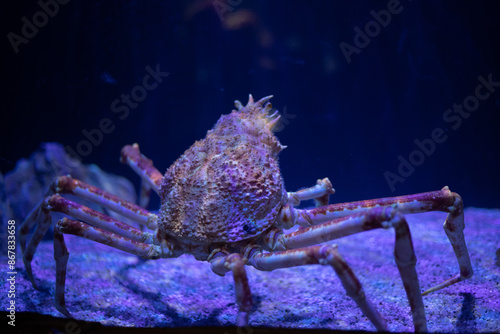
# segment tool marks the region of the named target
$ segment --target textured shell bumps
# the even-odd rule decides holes
[[[221,117],[212,130],[209,130],[205,138],[194,143],[166,172],[160,188],[161,203],[160,216],[162,233],[193,242],[209,243],[218,242],[235,242],[257,236],[273,224],[281,207],[286,199],[286,193],[278,164],[278,153],[284,148],[271,131],[278,118],[267,115],[271,104],[263,105],[270,97],[266,97],[254,103],[252,96],[244,108],[238,100],[235,105],[240,109]]]

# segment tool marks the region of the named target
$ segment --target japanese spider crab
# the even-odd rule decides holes
[[[56,264],[56,280],[55,303],[57,309],[67,317],[72,317],[64,305],[66,268],[69,254],[65,245],[64,234],[74,234],[149,259],[178,257],[182,254],[192,254],[197,260],[210,262],[212,270],[219,276],[231,271],[234,277],[238,314],[236,320],[236,326],[247,326],[252,300],[244,265],[267,271],[281,268],[314,264],[331,265],[348,294],[378,330],[387,330],[386,322],[366,296],[359,281],[335,245],[319,245],[326,241],[377,228],[394,228],[396,237],[394,255],[411,309],[415,331],[426,331],[427,326],[422,295],[438,290],[471,277],[473,273],[463,233],[464,221],[462,198],[445,187],[439,191],[411,195],[338,204],[328,204],[329,196],[335,192],[328,178],[318,180],[315,186],[294,192],[286,192],[278,164],[278,153],[284,148],[272,132],[280,117],[277,113],[268,115],[272,109],[269,96],[255,102],[250,94],[247,106],[235,101],[237,109],[228,115],[223,115],[202,141],[195,142],[163,175],[153,166],[152,161],[142,155],[137,144],[126,146],[121,151],[121,161],[129,165],[142,179],[141,206],[130,203],[104,191],[67,176],[56,177],[50,188],[50,194],[28,215],[21,228],[20,240],[26,271],[34,287],[36,286],[31,267],[31,261],[38,245],[51,224],[51,211],[61,212],[77,220],[66,218],[59,220],[54,227],[54,249]],[[456,255],[460,270],[458,274],[422,293],[415,268],[416,260],[408,225],[403,215],[434,210],[448,212],[444,227]],[[146,232],[64,198],[59,194],[71,194],[117,212],[154,232]],[[144,209],[151,189],[161,197],[161,207],[158,215]],[[295,208],[302,200],[315,199],[316,208],[308,209]],[[288,235],[282,231],[297,224],[304,227]],[[27,234],[35,224],[38,224],[27,246]]]

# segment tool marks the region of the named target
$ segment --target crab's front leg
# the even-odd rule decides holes
[[[323,179],[318,179],[316,185],[312,187],[307,188],[294,192],[288,192],[288,201],[291,205],[298,206],[300,202],[305,200],[314,199],[315,201],[316,207],[327,205],[329,202],[329,198],[330,194],[334,194],[335,192],[329,179],[325,178]]]
[[[397,209],[390,207],[379,207],[351,216],[343,217],[321,224],[308,227],[286,235],[279,229],[269,230],[260,241],[265,248],[271,250],[284,250],[280,252],[256,255],[250,263],[258,267],[269,268],[273,266],[290,266],[290,260],[285,260],[290,254],[295,254],[309,246],[325,242],[372,229],[394,227],[396,236],[394,250],[395,259],[408,299],[411,309],[415,331],[421,332],[427,330],[424,306],[417,273],[415,269],[416,259],[408,225],[403,215],[399,213]],[[349,285],[344,284],[347,294],[354,299],[365,315],[370,319],[377,329],[383,329],[380,325],[382,318],[369,302],[365,300],[364,293],[361,295],[350,290]],[[352,280],[357,282],[361,291],[361,285],[355,276],[351,275]]]
[[[239,308],[235,326],[244,327],[248,326],[248,320],[250,311],[252,304],[252,299],[245,268],[245,262],[240,254],[234,253],[232,254],[215,258],[210,260],[212,269],[215,273],[222,276],[227,272],[232,271],[235,284],[235,291],[237,304]],[[217,252],[216,249],[213,254]],[[213,255],[209,256],[213,258]]]
[[[255,251],[250,254],[248,263],[257,269],[265,271],[269,271],[281,268],[286,268],[314,264],[328,265],[332,266],[340,280],[348,296],[352,298],[365,315],[379,331],[387,331],[388,328],[385,320],[366,296],[364,291],[360,282],[348,264],[337,249],[337,245],[323,245],[321,246],[311,246],[297,249],[266,253]]]

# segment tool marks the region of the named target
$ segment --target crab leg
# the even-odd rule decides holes
[[[220,275],[232,270],[234,279],[236,298],[239,309],[236,321],[236,326],[241,327],[246,327],[248,324],[248,318],[252,303],[251,293],[247,277],[245,267],[244,269],[245,263],[240,254],[235,253],[224,257],[220,257],[212,260],[212,270]]]
[[[318,208],[308,209],[295,209],[297,218],[296,223],[302,226],[307,226],[319,224],[323,222],[342,217],[348,216],[356,213],[360,213],[375,207],[396,205],[401,213],[405,214],[418,213],[432,211],[440,211],[457,214],[463,210],[462,200],[459,195],[450,191],[448,187],[444,187],[440,191],[436,191],[410,195],[375,199],[344,203],[332,204]]]
[[[331,183],[327,177],[321,180],[317,179],[317,184],[313,187],[302,189],[296,192],[288,192],[288,202],[295,206],[299,205],[301,201],[311,199],[315,199],[316,205],[317,206],[327,205],[329,200],[329,195],[335,193]]]
[[[308,226],[315,225],[338,218],[364,212],[374,207],[397,206],[399,212],[403,214],[433,211],[438,211],[449,212],[443,227],[452,246],[459,265],[460,272],[444,282],[433,287],[424,292],[424,295],[443,288],[472,277],[473,271],[463,232],[465,227],[464,223],[463,204],[461,197],[457,194],[450,191],[447,186],[438,191],[403,196],[368,200],[348,203],[334,204],[312,209],[296,209],[290,206],[285,206],[280,215],[278,222],[283,221],[283,224],[298,224],[302,226]]]
[[[111,210],[140,224],[145,226],[149,229],[153,230],[157,228],[157,216],[140,206],[129,202],[96,187],[87,184],[81,181],[72,178],[68,176],[62,176],[55,179],[51,186],[51,190],[55,193],[62,194],[66,193],[75,195],[81,198],[92,202]]]
[[[171,251],[172,246],[165,243],[160,246],[136,241],[86,224],[82,222],[69,219],[65,217],[57,222],[54,228],[54,256],[56,263],[56,283],[55,304],[57,309],[67,317],[72,317],[66,308],[65,303],[65,286],[67,263],[69,255],[65,242],[63,234],[71,234],[75,235],[104,244],[141,257],[147,259],[163,257],[176,257]]]
[[[163,176],[154,166],[151,160],[142,155],[139,150],[139,146],[136,142],[132,145],[128,145],[124,147],[121,152],[121,162],[127,164],[141,177],[142,181],[148,184],[150,188],[154,190],[159,195],[159,188],[161,184]]]
[[[271,270],[304,265],[315,264],[331,265],[340,279],[343,286],[346,291],[347,295],[353,299],[366,317],[373,323],[377,330],[384,331],[388,330],[386,322],[370,301],[366,297],[361,284],[350,267],[338,251],[336,245],[324,245],[322,246],[312,246],[304,248],[270,253],[262,253],[257,252],[253,253],[249,260],[249,264],[260,270]]]
[[[324,242],[361,232],[377,228],[384,228],[395,227],[396,236],[394,254],[397,266],[405,288],[407,296],[412,312],[413,320],[415,331],[426,331],[427,326],[425,316],[425,312],[417,273],[415,269],[416,259],[408,225],[403,215],[400,214],[398,209],[391,207],[378,207],[361,213],[347,217],[343,217],[318,225],[308,227],[286,235],[275,230],[270,232],[264,236],[263,241],[268,248],[281,250],[284,249],[294,249]]]
[[[26,241],[28,233],[37,222],[38,218],[41,213],[41,208],[44,201],[46,197],[52,193],[50,189],[46,193],[43,199],[38,203],[27,216],[20,226],[19,235],[19,240],[22,253],[24,253],[26,246]]]
[[[137,242],[144,242],[150,244],[154,242],[154,238],[151,233],[143,232],[137,229],[103,214],[84,206],[66,199],[56,194],[45,198],[36,212],[29,215],[28,219],[37,219],[38,212],[42,213],[42,219],[39,219],[36,228],[26,249],[22,244],[23,252],[23,260],[29,277],[34,287],[36,287],[31,268],[31,262],[34,254],[38,246],[51,224],[51,211],[64,213],[81,220],[86,221],[95,226]],[[28,227],[31,224],[27,223]]]
[[[113,211],[138,223],[145,226],[149,229],[153,230],[157,228],[157,216],[137,205],[133,204],[107,192],[96,187],[87,184],[81,181],[74,179],[69,176],[62,176],[54,179],[46,195],[46,198],[40,202],[30,213],[22,224],[20,232],[20,241],[21,249],[24,251],[26,243],[26,238],[30,229],[35,225],[36,221],[44,202],[48,196],[55,193],[62,194],[71,194],[99,205]]]

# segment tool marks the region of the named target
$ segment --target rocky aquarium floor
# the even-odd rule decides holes
[[[188,256],[168,260],[146,261],[117,250],[78,237],[66,236],[70,256],[68,266],[66,297],[68,309],[76,319],[98,322],[105,325],[144,327],[226,326],[235,324],[236,308],[232,275],[220,277],[211,272],[209,264],[199,262]],[[332,268],[316,265],[278,270],[271,272],[260,272],[250,267],[247,270],[253,297],[253,306],[249,327],[312,328],[362,330],[374,331],[374,327],[346,295]],[[424,297],[429,332],[485,332],[498,331],[500,327],[500,211],[470,208],[466,210],[466,239],[475,272],[473,278]],[[379,230],[367,232],[336,241],[342,253],[360,279],[368,296],[387,320],[391,331],[413,331],[408,303],[392,254],[394,231]],[[444,213],[427,213],[408,216],[418,262],[417,269],[423,290],[450,277],[459,270],[451,247],[442,228],[445,217]],[[34,257],[33,268],[40,291],[34,290],[27,278],[18,249],[16,288],[16,306],[18,314],[32,312],[61,317],[53,305],[55,267],[52,241],[43,241]],[[0,298],[2,311],[6,310],[9,298]],[[2,270],[2,286],[6,286],[7,270]]]

